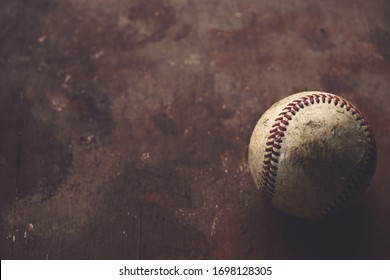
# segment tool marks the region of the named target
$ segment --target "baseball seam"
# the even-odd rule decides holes
[[[355,120],[360,122],[360,126],[363,127],[371,148],[370,147],[369,155],[365,158],[365,162],[354,179],[349,184],[345,190],[339,195],[337,199],[328,205],[319,215],[326,216],[338,211],[341,207],[359,193],[359,182],[362,182],[366,177],[366,168],[371,162],[375,161],[376,147],[375,139],[371,128],[361,112],[352,104],[346,100],[337,96],[329,94],[317,93],[319,94],[309,94],[294,100],[285,107],[275,120],[269,135],[267,139],[264,157],[263,166],[261,186],[261,190],[268,200],[272,200],[275,194],[275,188],[279,159],[281,152],[283,139],[287,130],[289,123],[300,110],[311,105],[323,103],[333,104],[342,108],[349,112],[354,116],[356,116]]]

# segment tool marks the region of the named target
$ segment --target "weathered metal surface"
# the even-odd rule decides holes
[[[388,167],[390,163],[390,111],[388,90],[390,86],[390,6],[388,1],[234,1],[164,1],[86,0],[56,1],[42,0],[26,1],[2,0],[0,4],[0,251],[1,259],[170,259],[331,258],[390,258],[390,195]],[[361,109],[373,127],[378,147],[377,169],[370,187],[355,207],[333,219],[312,223],[285,217],[262,200],[249,173],[247,158],[249,139],[258,118],[271,104],[285,96],[303,90],[317,90],[335,93],[349,100]]]

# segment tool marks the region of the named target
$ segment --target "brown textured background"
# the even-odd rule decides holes
[[[2,259],[325,259],[390,259],[390,156],[390,96],[390,1],[299,1],[236,1],[154,0],[150,1],[106,0],[1,0],[0,5],[0,251]],[[247,162],[248,142],[254,125],[265,109],[282,97],[303,90],[321,90],[338,94],[348,99],[363,111],[373,127],[378,147],[377,169],[369,189],[355,206],[339,216],[320,222],[304,222],[283,215],[261,200],[249,173]]]

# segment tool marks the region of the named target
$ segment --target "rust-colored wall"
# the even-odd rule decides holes
[[[2,0],[0,6],[0,252],[2,259],[269,259],[390,259],[390,195],[388,167],[390,163],[390,96],[390,5],[388,1],[246,1],[226,1],[156,0],[150,1],[104,0],[42,0],[26,1]],[[262,200],[251,178],[247,163],[249,137],[258,118],[272,103],[285,96],[303,90],[318,90],[332,92],[348,99],[362,110],[373,127],[378,147],[378,164],[371,186],[355,206],[339,216],[320,222],[305,222],[288,217],[275,210]]]

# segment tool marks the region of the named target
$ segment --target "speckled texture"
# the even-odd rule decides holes
[[[8,259],[225,259],[390,258],[390,172],[390,99],[390,5],[388,0],[325,1],[309,0],[196,0],[0,0],[0,258]],[[249,140],[258,118],[277,100],[302,90],[317,90],[335,93],[351,101],[363,111],[371,124],[377,140],[378,164],[371,185],[353,208],[328,220],[309,223],[284,215],[262,200],[250,175],[247,160]]]
[[[316,219],[329,214],[334,214],[356,199],[366,188],[375,170],[376,158],[376,149],[375,140],[370,127],[362,115],[355,110],[353,105],[346,101],[340,102],[340,98],[332,94],[320,92],[301,92],[282,99],[269,108],[262,116],[258,122],[251,137],[249,148],[249,166],[256,185],[265,192],[273,205],[284,212],[301,218]],[[273,137],[278,126],[283,134]]]

